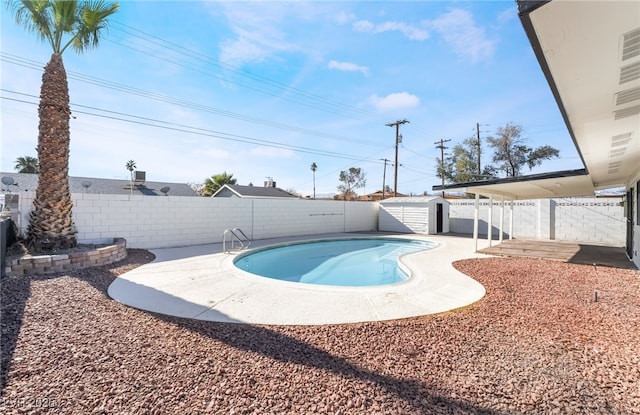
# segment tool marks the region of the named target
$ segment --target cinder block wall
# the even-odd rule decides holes
[[[625,224],[624,211],[619,198],[606,199],[592,198],[554,198],[556,199],[522,200],[513,202],[513,237],[521,238],[561,240],[595,243],[618,246],[625,246]],[[451,232],[466,234],[473,234],[474,200],[467,199],[463,200],[450,200],[450,222]],[[489,201],[483,198],[480,203],[479,235],[487,235],[489,207]],[[496,238],[499,234],[500,213],[499,200],[494,200],[492,220],[492,235]],[[505,201],[503,230],[507,238],[509,230],[509,201]]]
[[[606,243],[615,242],[623,247],[625,235],[625,226],[624,210],[619,199],[594,199],[568,198],[566,199],[556,199],[555,213],[556,227],[555,239],[570,240],[585,240]]]
[[[110,195],[73,193],[73,219],[78,232],[77,236],[80,243],[105,243],[117,238],[125,238],[129,248],[154,248],[195,245],[221,242],[225,229],[241,228],[250,239],[262,239],[286,236],[376,230],[378,219],[378,202],[360,202],[271,199],[210,198],[166,196]],[[34,192],[25,192],[20,195],[21,233],[25,232],[28,225],[28,219],[32,204]]]
[[[108,195],[75,193],[71,195],[74,202],[73,215],[80,243],[105,243],[117,238],[125,238],[130,248],[152,248],[195,245],[221,242],[224,229],[240,228],[252,239],[256,239],[341,232],[352,232],[377,230],[379,206],[378,202],[359,202],[312,200],[213,198],[166,196]],[[514,201],[514,237],[565,240],[625,246],[625,224],[624,211],[618,199],[570,198],[564,199]],[[450,233],[473,234],[474,200],[450,200]],[[21,192],[19,202],[19,226],[22,233],[26,231],[35,192]],[[487,235],[489,201],[484,199],[480,201],[480,235]],[[497,238],[499,233],[500,213],[498,201],[494,201],[492,235]],[[503,231],[508,238],[509,202],[505,202]]]

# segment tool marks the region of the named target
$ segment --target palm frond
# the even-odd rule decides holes
[[[7,6],[14,16],[17,24],[24,27],[30,32],[34,33],[43,41],[47,41],[56,51],[54,46],[55,42],[52,35],[54,31],[54,25],[51,14],[51,2],[48,0],[13,0],[7,2]]]
[[[87,1],[83,3],[78,11],[78,30],[77,34],[73,39],[72,46],[76,51],[81,52],[90,48],[98,46],[101,32],[108,27],[108,17],[117,12],[119,7],[119,3],[108,3],[102,0],[96,1]]]

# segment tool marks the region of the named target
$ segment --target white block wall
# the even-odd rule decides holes
[[[115,236],[127,239],[127,246],[133,248],[154,248],[195,245],[221,242],[223,233],[226,229],[241,228],[250,239],[261,239],[288,236],[343,232],[376,230],[378,219],[378,202],[317,201],[313,200],[212,198],[165,196],[109,195],[73,193],[72,198],[74,203],[73,218],[77,231],[77,238],[80,243],[103,243],[111,241]],[[21,233],[26,233],[34,192],[20,193]]]
[[[625,246],[625,226],[624,211],[618,198],[607,199],[601,198],[558,198],[556,199],[526,200],[514,201],[513,237],[520,238],[562,240],[621,246]],[[474,199],[450,200],[450,228],[453,233],[473,234]],[[480,207],[479,235],[487,235],[489,204],[488,199],[481,199]],[[498,237],[500,219],[499,200],[494,200],[492,223],[492,236]],[[509,231],[509,201],[505,201],[503,230],[507,238]]]
[[[523,201],[513,201],[514,231],[514,237],[519,237],[538,238],[538,207],[537,200],[529,200]],[[454,233],[469,234],[473,234],[474,202],[473,198],[463,200],[450,200],[449,213],[450,211],[450,231]],[[487,235],[489,207],[490,204],[488,199],[482,199],[479,203],[480,209],[479,214],[479,235]],[[492,216],[492,235],[496,237],[499,236],[500,223],[500,200],[494,200]],[[505,201],[504,206],[504,213],[503,232],[508,235],[510,208],[509,201]]]
[[[555,218],[556,222],[555,233],[556,239],[580,241],[587,237],[589,241],[599,242],[607,244],[618,240],[623,247],[626,228],[623,209],[620,205],[620,199],[596,199],[568,198],[566,199],[556,199],[555,210]]]
[[[240,228],[252,239],[343,232],[369,231],[378,229],[379,204],[375,202],[350,202],[340,201],[180,197],[172,196],[105,195],[75,193],[71,195],[74,202],[73,215],[80,243],[103,243],[122,236],[131,248],[152,248],[220,243],[225,229]],[[619,246],[625,246],[625,224],[624,211],[619,199],[572,198],[564,199],[514,201],[514,238],[536,238],[598,243]],[[449,211],[449,230],[454,233],[473,234],[474,199],[450,200]],[[18,225],[23,235],[26,231],[35,192],[20,192]],[[480,203],[480,234],[486,236],[489,200],[483,199]],[[500,217],[498,201],[494,201],[492,228],[494,237],[498,237]],[[509,205],[507,200],[504,212],[504,232],[508,237]],[[640,250],[640,238],[637,231],[634,239],[635,251]]]

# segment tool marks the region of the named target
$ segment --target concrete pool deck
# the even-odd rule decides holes
[[[482,285],[454,269],[451,262],[462,259],[488,256],[475,253],[473,239],[463,236],[372,233],[341,233],[251,241],[251,248],[307,240],[377,236],[387,236],[434,241],[439,245],[430,250],[401,257],[401,263],[412,275],[408,281],[398,284],[368,287],[343,287],[314,285],[275,280],[250,274],[235,267],[232,262],[237,253],[222,253],[222,243],[217,244],[150,250],[157,257],[154,261],[119,276],[108,288],[108,294],[117,301],[135,308],[178,317],[221,322],[274,325],[317,325],[389,320],[439,313],[466,306],[481,299],[486,292]],[[479,241],[479,250],[487,241]]]

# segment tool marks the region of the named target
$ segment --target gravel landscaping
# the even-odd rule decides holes
[[[536,259],[483,258],[458,261],[455,267],[482,283],[488,289],[485,299],[462,309],[432,316],[383,322],[322,326],[253,326],[185,320],[136,310],[109,299],[105,291],[116,276],[153,259],[146,250],[130,250],[127,259],[111,265],[58,274],[3,278],[1,285],[2,383],[1,414],[114,414],[326,414],[640,414],[640,271],[579,265]]]

